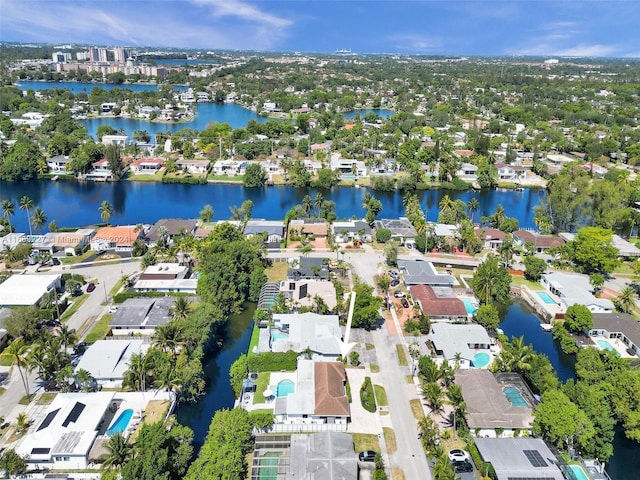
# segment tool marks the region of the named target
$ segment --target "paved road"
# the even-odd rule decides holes
[[[69,327],[74,329],[78,332],[85,332],[82,336],[86,335],[101,316],[108,312],[108,306],[103,304],[109,292],[124,274],[130,275],[140,270],[140,262],[126,263],[97,266],[87,266],[79,268],[69,269],[69,267],[61,266],[52,267],[45,273],[75,273],[83,275],[89,280],[96,280],[96,288],[66,323]],[[5,417],[5,421],[12,421],[26,407],[18,405],[19,400],[26,394],[17,368],[13,368],[12,373],[8,381],[4,386],[6,390],[0,398],[0,417]],[[41,387],[34,371],[29,374],[29,385],[31,393]]]

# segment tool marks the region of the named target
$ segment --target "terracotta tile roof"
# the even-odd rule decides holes
[[[105,240],[111,243],[114,243],[118,246],[130,246],[141,234],[141,230],[137,230],[137,226],[120,226],[118,227],[104,227],[97,230],[94,240]]]
[[[475,228],[475,232],[478,237],[483,241],[492,239],[495,240],[504,240],[506,236],[505,232],[494,228],[488,227],[482,227],[478,228]]]
[[[528,242],[532,242],[536,247],[547,248],[551,248],[560,246],[565,244],[565,241],[561,238],[557,236],[547,235],[542,235],[526,230],[518,230],[513,233],[513,236],[518,238],[524,243]]]
[[[423,313],[429,316],[440,317],[444,316],[451,317],[463,317],[467,316],[467,312],[464,303],[458,298],[453,293],[452,289],[437,289],[442,292],[451,292],[450,294],[444,295],[437,295],[432,287],[425,285],[415,285],[410,288],[411,295],[420,305]]]
[[[315,386],[315,409],[314,414],[324,416],[350,416],[350,411],[345,389],[345,383],[347,379],[344,365],[340,362],[315,362],[314,366]]]

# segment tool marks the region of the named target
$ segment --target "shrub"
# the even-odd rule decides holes
[[[360,397],[361,403],[364,409],[372,413],[376,411],[376,406],[374,394],[373,387],[370,377],[366,377],[362,385],[360,392]]]
[[[207,179],[204,177],[171,177],[163,176],[162,181],[163,184],[199,184],[203,185],[207,184]]]
[[[136,292],[132,293],[128,292],[123,292],[117,294],[113,296],[113,302],[119,304],[130,298],[145,298],[164,297],[166,293],[162,292]]]
[[[251,356],[248,360],[248,368],[250,372],[271,372],[284,370],[287,371],[292,371],[296,370],[298,353],[291,350],[287,352],[265,352]]]
[[[376,238],[377,242],[381,243],[385,243],[391,239],[391,232],[389,229],[385,228],[380,228],[376,230]]]

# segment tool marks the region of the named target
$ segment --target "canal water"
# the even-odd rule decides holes
[[[83,226],[101,222],[99,208],[105,200],[113,206],[113,213],[110,222],[115,225],[146,223],[154,223],[161,218],[197,218],[204,204],[212,204],[215,214],[214,220],[229,219],[231,206],[240,206],[244,200],[252,200],[254,204],[252,218],[283,219],[287,211],[295,205],[301,203],[306,194],[313,198],[319,191],[325,199],[335,201],[337,218],[364,217],[365,212],[361,205],[365,193],[370,192],[381,201],[383,208],[380,218],[396,218],[405,214],[401,195],[397,192],[376,192],[364,188],[336,187],[329,190],[297,189],[286,186],[251,188],[229,184],[185,185],[128,181],[113,183],[76,182],[38,180],[24,183],[0,182],[0,200],[11,199],[16,205],[15,213],[11,218],[12,225],[19,231],[28,231],[27,214],[17,207],[19,199],[26,195],[48,215],[48,221],[55,220],[59,227]],[[533,209],[545,194],[544,190],[526,189],[520,192],[492,190],[477,192],[471,191],[461,192],[441,190],[429,190],[417,193],[429,221],[437,221],[438,205],[444,195],[467,202],[476,196],[480,206],[473,219],[477,222],[484,215],[490,215],[499,203],[503,205],[508,215],[519,218],[521,228],[533,228]]]
[[[207,358],[204,368],[207,384],[204,396],[196,404],[184,404],[179,406],[176,413],[179,422],[192,428],[194,432],[194,443],[197,449],[203,444],[212,418],[217,410],[234,407],[234,397],[229,380],[229,369],[233,362],[241,355],[247,352],[251,336],[253,323],[252,318],[257,304],[245,303],[243,313],[232,316],[227,325],[221,350]]]
[[[563,382],[575,377],[575,356],[565,354],[561,349],[558,341],[554,341],[550,332],[544,332],[540,326],[541,321],[527,304],[519,300],[517,300],[507,308],[500,326],[508,338],[524,336],[525,344],[531,344],[537,353],[542,353],[548,356],[558,375],[559,379]],[[640,476],[640,445],[636,442],[631,441],[626,438],[622,429],[618,426],[615,431],[614,442],[614,454],[606,463],[606,469],[613,480],[638,480]]]

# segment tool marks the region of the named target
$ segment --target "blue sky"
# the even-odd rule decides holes
[[[396,53],[413,54],[586,56],[640,57],[640,1],[538,0],[529,1],[485,0],[466,1],[458,0],[423,1],[391,0],[261,0],[0,0],[0,39],[4,41],[37,42],[220,49],[244,49],[274,51],[329,52],[342,48],[362,53]]]

